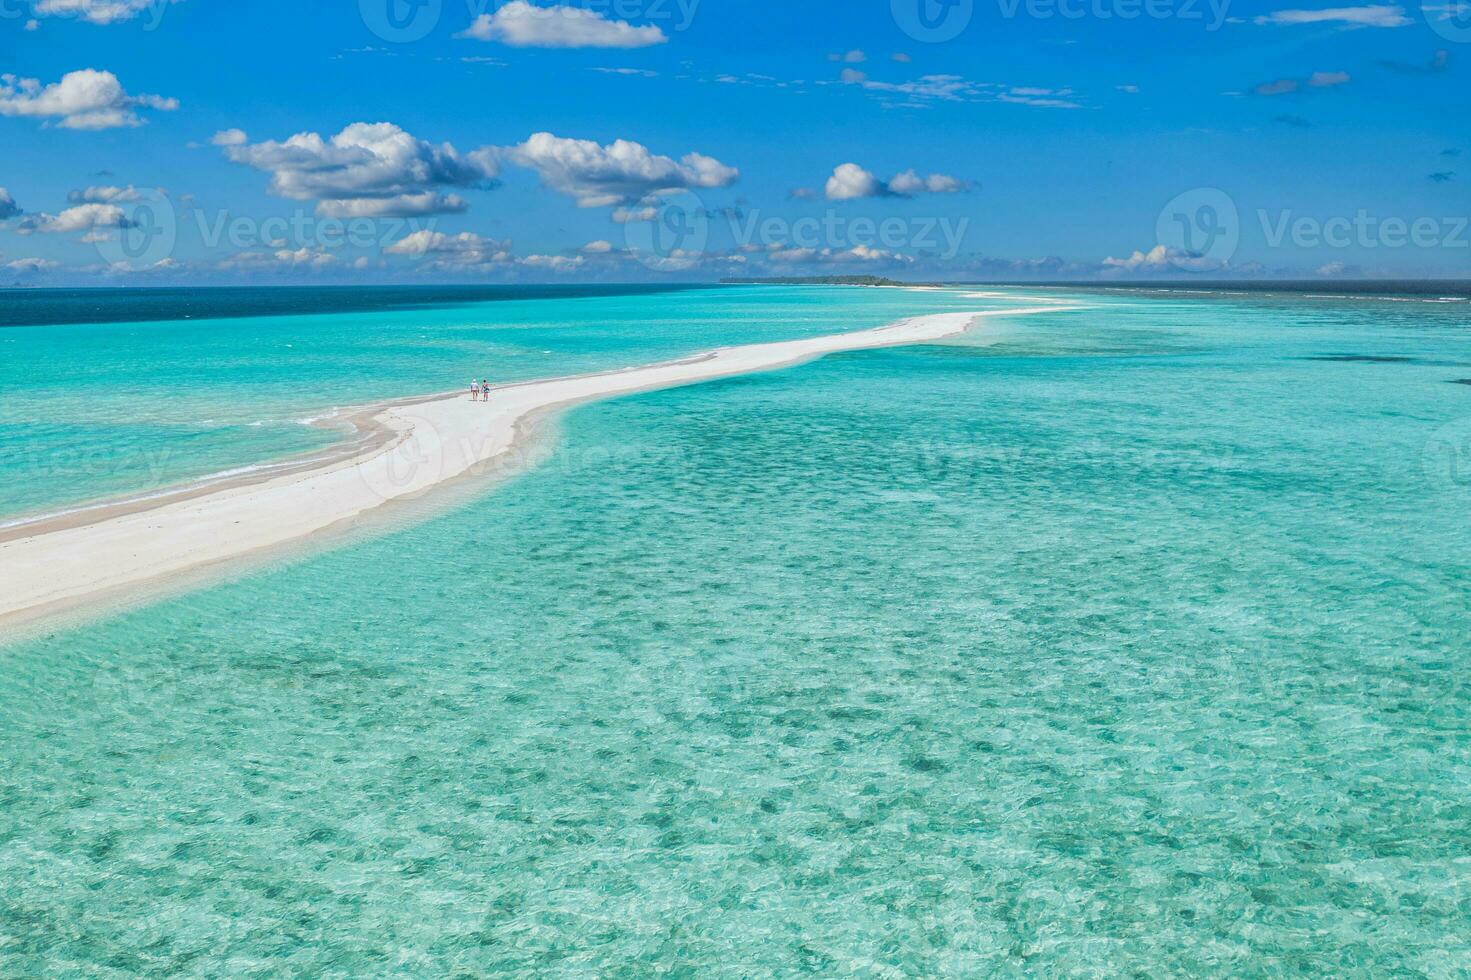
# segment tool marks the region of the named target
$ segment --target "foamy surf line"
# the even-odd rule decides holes
[[[463,394],[444,394],[380,405],[368,422],[383,435],[366,452],[283,473],[261,472],[246,482],[212,486],[210,479],[153,501],[39,518],[0,542],[0,625],[32,620],[71,608],[93,596],[113,595],[191,571],[281,547],[361,517],[393,501],[416,498],[441,484],[507,458],[515,449],[525,421],[536,414],[582,402],[787,367],[831,353],[930,342],[961,334],[983,318],[1059,312],[1070,308],[1051,304],[1028,308],[926,315],[870,330],[790,341],[724,348],[680,360],[615,371],[507,385],[492,391],[489,402],[472,402]]]

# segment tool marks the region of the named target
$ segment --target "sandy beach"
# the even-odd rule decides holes
[[[419,497],[439,485],[494,464],[515,451],[526,420],[540,413],[586,401],[785,367],[835,352],[922,343],[960,334],[979,318],[1058,311],[1059,305],[1023,309],[927,315],[870,330],[791,341],[724,348],[684,359],[611,372],[529,382],[496,388],[487,402],[472,402],[464,391],[372,406],[356,413],[361,436],[342,452],[230,479],[208,479],[147,497],[45,515],[0,530],[0,624],[13,625],[71,609],[95,596],[114,595],[195,570],[286,545],[352,521],[392,501]]]

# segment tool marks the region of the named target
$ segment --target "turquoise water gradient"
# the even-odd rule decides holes
[[[636,365],[696,353],[716,346],[795,338],[878,326],[921,311],[1004,307],[1006,301],[963,301],[949,294],[846,288],[707,289],[483,302],[361,312],[58,325],[0,328],[0,517],[118,494],[146,492],[184,480],[319,448],[343,436],[302,423],[347,406],[468,386],[471,377],[507,381]]]
[[[547,464],[429,521],[104,620],[0,648],[0,972],[6,975],[259,974],[336,975],[989,975],[1461,976],[1471,971],[1470,486],[1456,453],[1471,424],[1471,326],[1462,310],[1367,302],[1091,299],[1094,309],[988,323],[985,335],[948,344],[837,355],[795,369],[588,405],[566,416]]]

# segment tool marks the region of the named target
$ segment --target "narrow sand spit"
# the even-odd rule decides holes
[[[1033,308],[921,316],[871,330],[791,341],[724,348],[685,359],[612,372],[523,383],[494,390],[489,403],[470,401],[464,392],[389,403],[360,413],[360,427],[369,434],[350,453],[264,471],[254,477],[228,481],[209,480],[146,498],[45,516],[0,530],[0,624],[12,624],[72,608],[94,596],[110,595],[291,543],[357,518],[391,501],[411,498],[514,452],[525,420],[537,413],[585,401],[789,366],[834,352],[921,343],[961,334],[978,318],[1060,311],[1050,304]]]

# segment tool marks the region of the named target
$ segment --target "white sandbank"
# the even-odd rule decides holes
[[[28,621],[187,572],[283,546],[361,517],[391,501],[416,497],[442,483],[494,464],[514,451],[525,420],[538,413],[579,402],[789,366],[833,352],[922,343],[960,334],[977,318],[1059,311],[1055,304],[1030,308],[920,316],[877,329],[791,341],[724,348],[690,358],[612,372],[528,382],[494,389],[489,402],[471,402],[465,391],[391,403],[364,414],[368,427],[381,435],[355,454],[331,458],[285,473],[267,469],[253,480],[232,483],[206,479],[172,493],[38,519],[0,531],[0,625]]]

